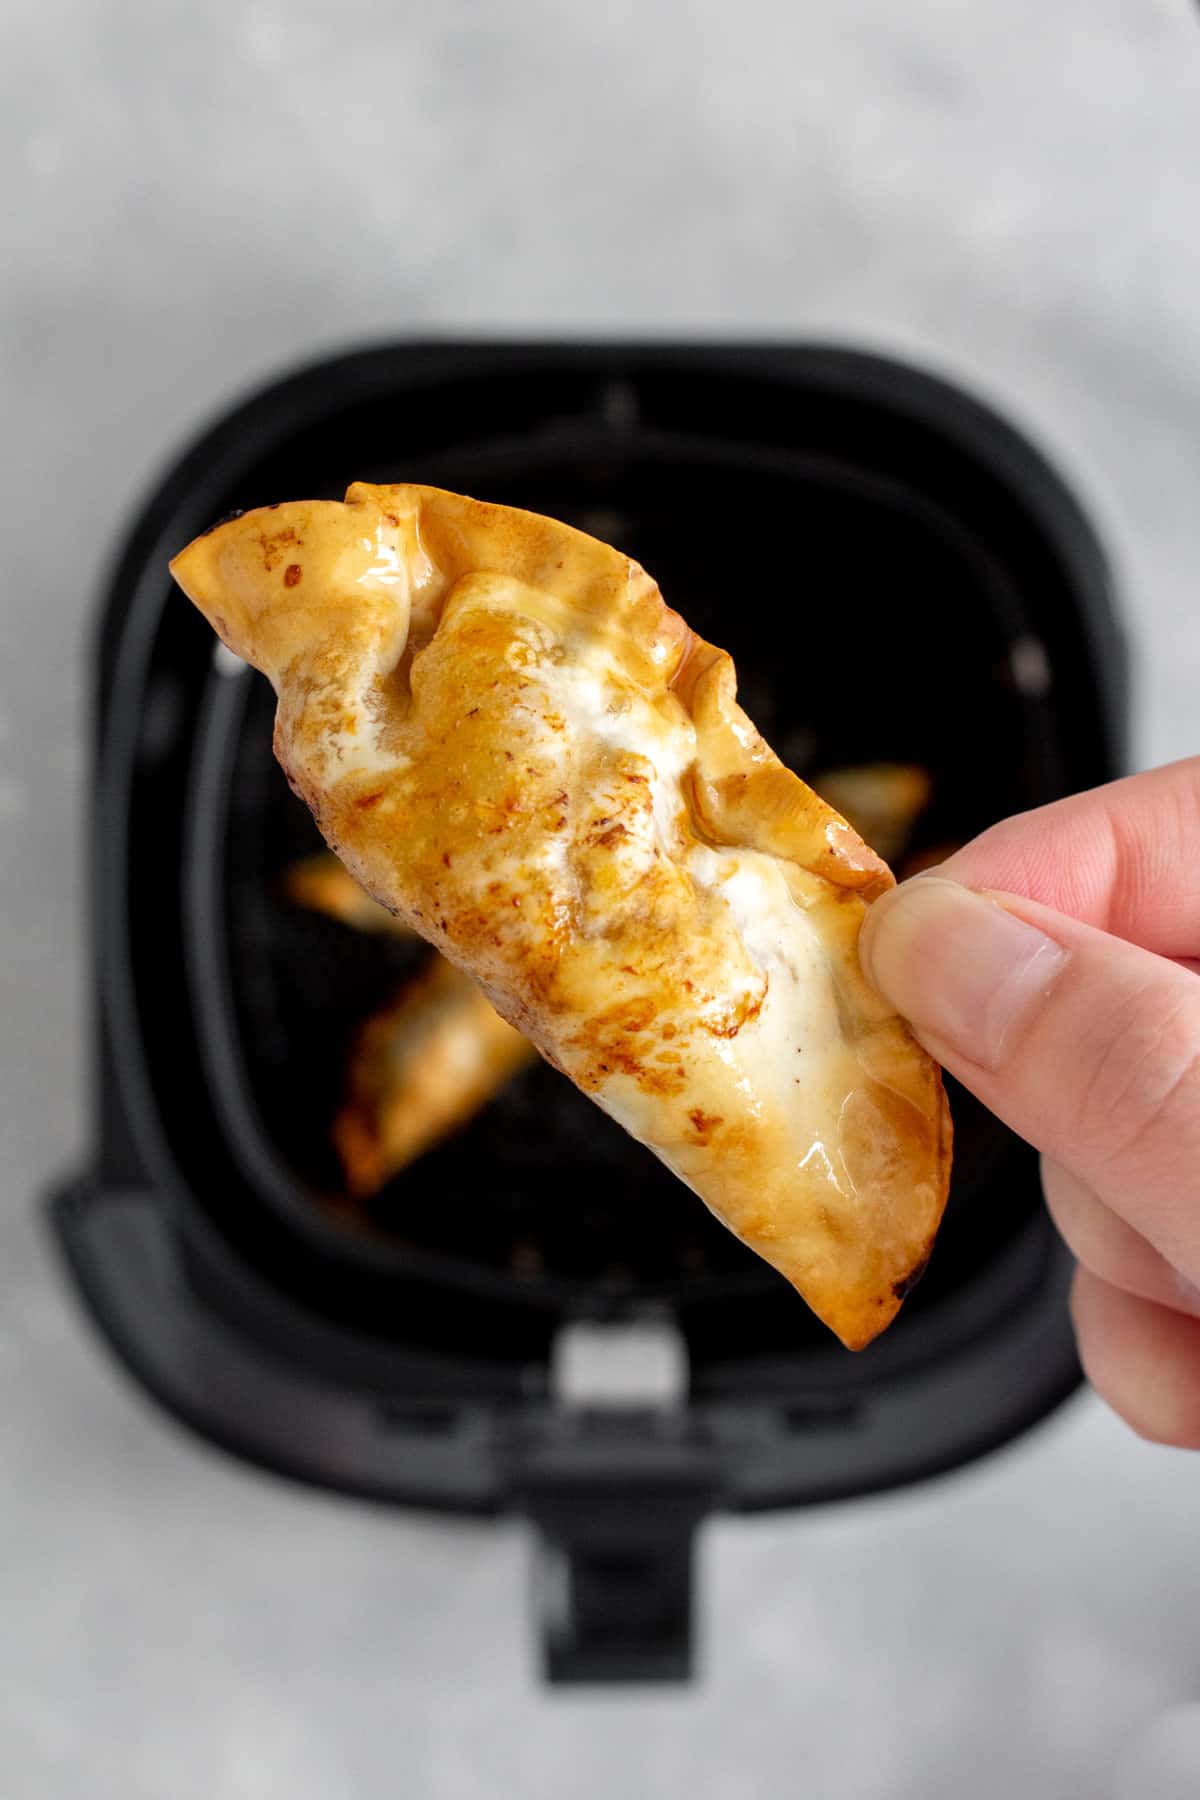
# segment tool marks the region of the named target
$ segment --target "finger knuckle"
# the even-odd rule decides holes
[[[1073,1110],[1072,1127],[1080,1142],[1104,1151],[1105,1159],[1123,1166],[1151,1160],[1166,1147],[1177,1155],[1188,1146],[1200,1150],[1200,996],[1174,999],[1165,1005],[1160,990],[1151,986],[1098,1017],[1089,1043],[1086,1073]]]

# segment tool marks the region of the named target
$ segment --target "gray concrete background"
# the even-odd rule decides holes
[[[1157,761],[1198,748],[1200,520],[1200,14],[1181,0],[951,0],[568,5],[560,1],[221,5],[50,0],[9,14],[0,76],[3,426],[0,639],[0,1768],[12,1800],[464,1800],[493,1795],[819,1796],[821,1800],[1033,1800],[1200,1792],[1200,1460],[1142,1445],[1087,1398],[1021,1445],[970,1472],[909,1494],[801,1518],[718,1525],[707,1538],[708,1674],[692,1693],[544,1697],[532,1683],[523,1634],[526,1550],[517,1529],[449,1527],[286,1489],[220,1460],[166,1428],[96,1351],[47,1262],[30,1199],[84,1145],[81,845],[84,636],[99,568],[121,519],[163,455],[248,381],[313,351],[391,333],[455,328],[815,334],[910,353],[967,378],[1035,432],[1088,498],[1120,562],[1139,654],[1139,761]]]

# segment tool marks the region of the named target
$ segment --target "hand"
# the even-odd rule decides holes
[[[1071,1306],[1082,1361],[1093,1386],[1136,1431],[1154,1441],[1200,1449],[1200,961],[1200,758],[1193,758],[1004,821],[930,872],[905,884],[873,906],[861,940],[864,969],[942,1064],[1042,1154],[1043,1185],[1052,1216],[1078,1261]]]

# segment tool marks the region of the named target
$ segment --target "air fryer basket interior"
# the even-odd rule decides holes
[[[208,514],[297,495],[339,495],[349,479],[423,480],[553,514],[610,539],[645,564],[698,631],[733,651],[746,710],[798,771],[880,759],[919,762],[933,774],[933,803],[918,828],[918,846],[965,839],[997,817],[1053,797],[1087,777],[1071,761],[1094,754],[1093,733],[1068,727],[1089,675],[1062,575],[1030,521],[995,475],[876,397],[781,391],[750,375],[703,388],[684,371],[608,381],[550,373],[498,382],[443,381],[437,404],[389,415],[354,397],[211,498]],[[186,843],[186,938],[205,1069],[242,1186],[221,1196],[230,1230],[271,1217],[272,1242],[382,1280],[392,1270],[518,1315],[531,1306],[555,1316],[659,1303],[676,1308],[698,1357],[735,1340],[742,1355],[827,1351],[826,1337],[778,1276],[734,1241],[660,1165],[547,1067],[526,1072],[464,1130],[397,1177],[372,1205],[368,1229],[339,1218],[329,1134],[351,1032],[425,953],[301,913],[281,893],[280,873],[317,844],[314,830],[270,756],[272,697],[265,683],[214,658],[204,625],[177,605],[167,626],[199,685]],[[893,1333],[898,1343],[978,1284],[1030,1229],[1040,1203],[1028,1153],[967,1095],[953,1090],[957,1161],[948,1216],[928,1274]],[[339,1305],[354,1285],[322,1282],[321,1303]]]

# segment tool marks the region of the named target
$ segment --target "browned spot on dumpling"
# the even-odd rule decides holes
[[[733,1038],[760,1013],[768,988],[768,980],[764,974],[760,989],[754,993],[742,993],[730,1007],[716,1013],[701,1017],[700,1022],[706,1031],[715,1036],[723,1038]]]
[[[698,1141],[706,1144],[710,1142],[714,1132],[723,1122],[721,1115],[707,1113],[700,1107],[689,1110],[688,1117],[697,1135]]]
[[[269,574],[282,559],[286,548],[300,543],[298,531],[294,527],[288,526],[277,532],[269,534],[263,533],[259,538],[264,566]]]

